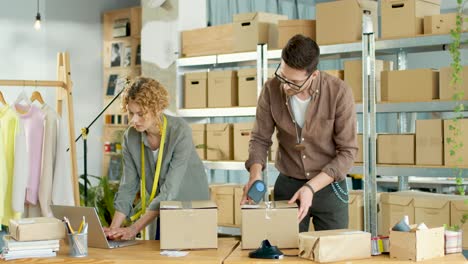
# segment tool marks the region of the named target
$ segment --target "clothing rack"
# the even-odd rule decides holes
[[[23,87],[27,86],[56,88],[56,110],[58,115],[62,116],[63,102],[65,99],[67,110],[69,146],[70,147],[71,173],[74,196],[74,201],[76,206],[80,206],[79,184],[76,155],[75,133],[73,104],[72,95],[72,84],[71,79],[69,54],[65,52],[59,52],[57,55],[57,80],[0,80],[0,86],[13,87]]]

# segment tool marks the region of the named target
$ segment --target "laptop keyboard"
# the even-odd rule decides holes
[[[113,240],[108,240],[109,246],[112,248],[120,247],[133,244],[136,242],[132,240],[117,240],[119,241]]]

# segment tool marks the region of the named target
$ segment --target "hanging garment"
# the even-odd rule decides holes
[[[46,104],[44,104],[41,109],[45,115],[44,138],[43,143],[42,168],[42,172],[39,185],[39,193],[38,195],[42,216],[52,216],[52,213],[50,209],[50,204],[65,205],[74,205],[72,184],[69,167],[67,166],[68,156],[66,152],[66,142],[64,138],[66,134],[63,128],[62,121],[59,116],[51,107]]]
[[[2,210],[0,208],[0,220],[3,225],[8,226],[11,218],[15,217],[14,213],[15,211],[22,212],[24,205],[24,191],[22,196],[14,196],[17,197],[21,197],[19,202],[20,206],[16,207],[17,211],[13,206],[13,202],[16,200],[12,198],[13,192],[15,179],[28,178],[27,167],[23,163],[28,161],[25,143],[24,132],[21,128],[17,115],[13,109],[9,106],[5,106],[0,109],[0,141],[2,141],[3,147],[4,161],[6,174],[0,175],[0,181],[2,189],[4,197]],[[15,155],[21,158],[17,161],[19,165],[15,167]],[[24,143],[17,146],[16,141]]]
[[[29,158],[29,168],[29,177],[27,183],[25,201],[29,204],[36,205],[38,201],[38,194],[40,177],[42,172],[41,166],[42,164],[42,157],[43,139],[45,115],[36,105],[29,105],[27,106],[19,104],[15,104],[14,106],[17,112],[23,112],[23,114],[19,114],[20,123],[23,123],[26,138],[26,142]],[[15,153],[15,159],[19,158]]]

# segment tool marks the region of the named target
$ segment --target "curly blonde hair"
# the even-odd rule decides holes
[[[131,82],[127,85],[121,96],[121,109],[123,113],[127,113],[127,106],[130,101],[134,102],[141,106],[144,114],[150,113],[154,115],[162,113],[169,105],[169,96],[168,92],[164,86],[157,81],[151,78],[143,77],[137,77]]]

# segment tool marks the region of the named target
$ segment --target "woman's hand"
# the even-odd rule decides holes
[[[138,232],[134,226],[129,226],[131,227],[115,228],[104,228],[104,231],[107,237],[112,240],[134,240]],[[105,230],[108,229],[107,231]]]

